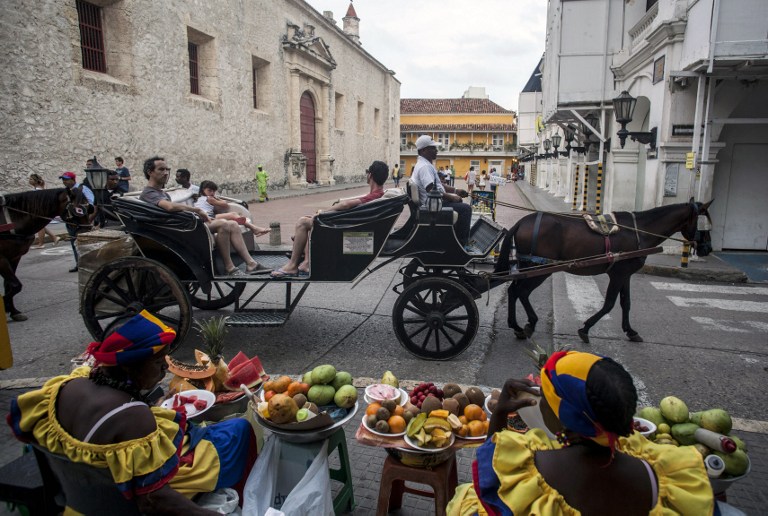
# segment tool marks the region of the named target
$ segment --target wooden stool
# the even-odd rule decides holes
[[[435,515],[440,516],[445,515],[445,510],[456,489],[458,483],[456,459],[455,452],[447,461],[431,468],[420,468],[403,465],[400,461],[390,456],[386,458],[382,472],[377,509],[377,516],[384,516],[391,510],[400,509],[404,492],[420,496],[434,498],[435,502]],[[433,492],[426,491],[405,486],[405,481],[428,485],[432,487]]]

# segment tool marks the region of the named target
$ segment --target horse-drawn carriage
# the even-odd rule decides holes
[[[624,254],[620,248],[583,262],[556,250],[551,255],[541,245],[539,252],[530,246],[521,254],[519,238],[526,235],[519,222],[505,242],[502,266],[482,271],[468,264],[484,260],[505,235],[505,229],[483,216],[472,223],[469,246],[461,246],[453,231],[454,211],[447,207],[434,212],[419,208],[418,195],[407,183],[405,193],[390,191],[384,198],[344,211],[321,213],[315,217],[309,243],[311,273],[307,277],[274,278],[262,276],[224,276],[211,234],[205,224],[191,212],[169,212],[131,197],[113,199],[113,210],[136,245],[136,254],[113,259],[95,270],[82,293],[81,312],[88,330],[98,340],[111,321],[147,308],[177,330],[175,345],[184,340],[192,321],[192,308],[217,309],[234,305],[226,323],[232,326],[260,327],[284,325],[311,282],[355,282],[396,260],[408,259],[400,271],[402,281],[393,288],[399,294],[393,306],[393,328],[401,344],[411,353],[424,359],[447,360],[467,350],[478,330],[479,316],[475,301],[490,289],[510,281],[510,299],[517,285],[537,281],[527,294],[543,281],[528,279],[535,276],[545,278],[557,270],[588,274],[610,271],[615,260],[643,260],[667,236],[681,229],[686,239],[692,239],[695,226],[700,204],[681,205],[676,222],[665,227],[666,235],[648,240],[636,224],[632,238],[637,238],[637,247]],[[285,251],[254,249],[249,253],[260,263],[274,269],[286,264]],[[280,308],[264,307],[256,299],[267,288],[276,284],[285,289]],[[513,267],[509,262],[512,236],[518,234],[517,252],[525,257]],[[393,229],[406,205],[411,213],[403,226]],[[537,253],[551,262],[542,265],[529,256]],[[254,286],[256,291],[244,294],[247,286]]]

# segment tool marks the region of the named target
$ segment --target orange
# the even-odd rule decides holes
[[[366,411],[366,415],[375,415],[378,410],[381,406],[380,404],[375,402],[376,403],[372,403],[367,407]]]
[[[394,413],[394,415],[401,416],[403,415],[404,411],[404,410],[403,406],[399,405],[395,408]]]
[[[476,420],[482,420],[483,416],[485,416],[483,409],[479,406],[475,404],[470,404],[465,407],[464,411],[464,415],[469,422]]]
[[[389,418],[387,422],[390,429],[390,433],[400,433],[405,431],[406,425],[406,421],[402,416],[398,415],[394,415]]]
[[[485,426],[483,422],[478,420],[471,420],[468,424],[469,435],[473,437],[481,436],[485,434]]]
[[[465,437],[468,435],[469,431],[467,424],[463,424],[461,429],[459,429],[456,433],[461,437]]]
[[[484,434],[486,434],[488,433],[490,421],[486,420],[484,422],[483,420],[484,428]]]
[[[487,421],[487,414],[484,409],[481,414],[482,414],[482,418],[481,416],[480,421],[484,421],[483,422]]]
[[[460,416],[459,417],[459,421],[464,425],[465,425],[469,422],[468,421],[466,417],[467,416],[462,415]]]
[[[309,385],[301,382],[297,381],[290,383],[287,389],[287,394],[292,397],[298,393],[307,394],[309,389]]]

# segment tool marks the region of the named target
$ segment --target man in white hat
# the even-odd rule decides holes
[[[434,141],[429,135],[421,135],[416,141],[416,147],[419,155],[410,180],[418,187],[419,197],[421,207],[427,207],[428,192],[436,187],[442,194],[444,207],[451,207],[458,215],[458,219],[455,225],[454,230],[461,245],[467,246],[469,238],[472,208],[467,204],[463,203],[461,199],[468,196],[467,191],[442,184],[433,163],[437,156],[439,143]]]

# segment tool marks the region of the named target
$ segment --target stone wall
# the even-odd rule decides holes
[[[0,115],[4,134],[0,141],[0,191],[27,190],[27,177],[32,171],[42,175],[50,185],[59,185],[58,176],[63,170],[75,170],[80,180],[85,159],[96,154],[102,165],[112,167],[114,156],[123,156],[134,177],[133,188],[141,188],[145,182],[141,170],[143,160],[157,153],[165,157],[172,168],[189,168],[196,183],[209,178],[220,184],[222,193],[246,197],[253,192],[255,167],[262,163],[269,174],[271,188],[288,187],[289,175],[286,154],[295,149],[296,109],[304,84],[292,89],[283,41],[291,26],[310,28],[317,39],[301,48],[302,55],[324,69],[328,84],[321,92],[316,123],[317,141],[325,137],[327,154],[323,158],[336,182],[349,182],[363,177],[363,170],[376,158],[393,164],[398,156],[399,83],[388,69],[347,38],[339,28],[301,0],[225,0],[214,2],[187,0],[93,0],[103,10],[107,74],[82,69],[78,18],[74,0],[48,0],[40,2],[10,0],[0,3],[4,32],[0,42]],[[201,95],[190,94],[187,42],[197,43],[200,49]],[[253,108],[253,66],[258,75],[257,108]],[[330,55],[315,55],[321,43],[328,47]],[[343,99],[343,109],[336,114],[336,99]]]

